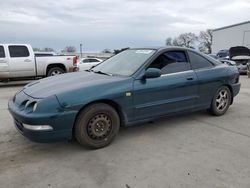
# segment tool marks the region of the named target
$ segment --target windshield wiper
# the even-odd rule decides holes
[[[93,70],[91,71],[98,74],[109,75],[107,76],[112,76],[112,74],[110,74],[100,71],[93,71]]]

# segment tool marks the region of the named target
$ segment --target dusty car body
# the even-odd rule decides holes
[[[69,139],[75,136],[80,143],[89,147],[98,148],[108,145],[114,138],[118,131],[120,126],[126,126],[167,116],[172,115],[200,110],[209,109],[213,114],[218,116],[224,114],[233,102],[233,98],[238,94],[240,89],[239,76],[237,68],[233,66],[228,66],[198,52],[190,49],[174,47],[163,47],[161,48],[148,48],[130,49],[122,52],[105,61],[91,70],[75,73],[71,73],[43,79],[34,82],[27,85],[12,98],[9,102],[9,110],[13,117],[16,128],[25,136],[32,140],[40,142],[46,142],[54,140]]]

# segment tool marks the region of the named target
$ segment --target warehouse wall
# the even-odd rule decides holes
[[[213,30],[213,34],[212,53],[217,53],[219,50],[224,49],[229,49],[230,47],[237,46],[246,46],[250,48],[250,22],[240,25],[238,25],[231,27]]]

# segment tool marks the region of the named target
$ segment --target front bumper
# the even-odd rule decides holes
[[[75,117],[76,114],[73,112],[66,112],[64,111],[52,114],[51,113],[47,114],[26,113],[18,108],[18,106],[11,100],[8,104],[8,108],[14,120],[14,122],[15,126],[20,133],[24,136],[33,141],[38,142],[49,142],[54,141],[71,139],[72,135],[72,131]],[[32,126],[39,125],[49,125],[54,128],[52,129],[54,130],[49,130],[43,131],[39,130],[37,131],[26,129],[23,125],[23,124],[34,125]]]

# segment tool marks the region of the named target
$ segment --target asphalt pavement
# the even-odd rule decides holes
[[[54,187],[67,188],[73,187],[78,188],[100,187],[115,188],[218,188],[250,188],[250,182],[250,79],[245,76],[241,76],[242,87],[240,93],[235,99],[234,103],[225,115],[220,117],[214,117],[203,111],[169,118],[122,129],[113,143],[108,147],[97,150],[88,150],[81,146],[75,141],[67,141],[43,144],[32,142],[20,135],[14,127],[12,119],[7,109],[7,101],[23,86],[0,86],[0,187],[7,188],[17,187],[34,188]]]

